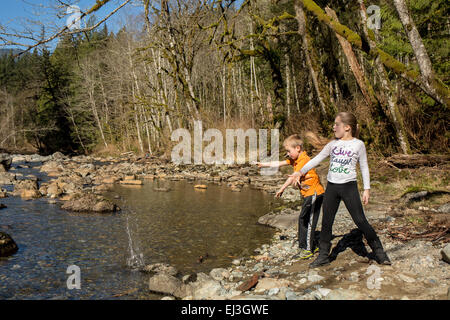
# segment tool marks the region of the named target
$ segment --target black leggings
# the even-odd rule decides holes
[[[332,230],[333,223],[341,200],[343,200],[345,205],[357,227],[362,231],[369,245],[373,250],[381,248],[381,243],[373,228],[366,219],[358,190],[356,181],[352,181],[344,184],[337,184],[328,182],[324,197],[323,206],[322,229],[320,235],[320,244],[321,250],[327,251],[331,248]]]

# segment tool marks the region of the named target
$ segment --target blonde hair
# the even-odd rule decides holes
[[[284,140],[283,145],[284,146],[288,145],[295,148],[296,146],[300,146],[301,150],[303,150],[303,141],[299,135],[298,134],[295,134],[291,135]]]
[[[357,138],[359,135],[359,128],[356,117],[355,118],[354,114],[347,112],[341,112],[337,114],[336,119],[338,116],[341,120],[343,124],[348,125],[351,127],[351,131],[352,137],[353,137]]]
[[[339,117],[343,124],[351,126],[351,133],[353,137],[357,138],[359,135],[359,128],[356,117],[352,113],[346,112],[339,112],[335,118]],[[311,131],[307,131],[304,135],[307,142],[312,145],[316,149],[323,149],[324,146],[333,140],[322,137],[315,133]]]

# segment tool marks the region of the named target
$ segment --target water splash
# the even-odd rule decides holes
[[[145,264],[143,253],[141,252],[137,239],[135,242],[133,246],[133,244],[132,233],[130,227],[129,219],[130,213],[131,212],[135,215],[137,214],[130,208],[132,207],[128,207],[129,212],[126,213],[126,229],[128,237],[129,252],[129,256],[127,259],[127,266],[131,268],[132,269],[141,269]],[[126,203],[125,199],[124,202]]]

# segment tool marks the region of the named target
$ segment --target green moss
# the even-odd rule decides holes
[[[86,14],[90,14],[98,10],[104,5],[110,1],[111,0],[97,0],[95,5],[89,9],[86,13]]]

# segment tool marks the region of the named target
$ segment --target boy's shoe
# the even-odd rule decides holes
[[[320,255],[316,258],[316,260],[312,262],[309,266],[310,268],[314,268],[327,265],[331,263],[330,262],[328,255],[322,255],[318,254]]]
[[[301,259],[305,260],[310,258],[313,257],[313,252],[310,251],[305,249],[300,249],[300,252],[292,257],[294,258],[292,259]]]
[[[313,252],[314,254],[318,252],[320,250],[318,249],[320,248],[316,247]]]

